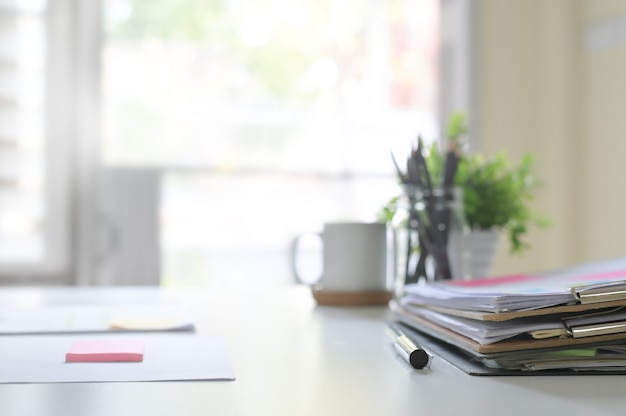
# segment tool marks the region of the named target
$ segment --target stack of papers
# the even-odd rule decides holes
[[[234,380],[235,376],[225,344],[221,338],[194,335],[195,326],[191,315],[187,310],[176,304],[152,303],[141,305],[126,306],[114,305],[84,305],[25,308],[0,308],[0,383],[122,382],[190,380]]]
[[[601,266],[597,272],[585,265],[571,270],[531,276],[519,275],[469,281],[424,282],[406,286],[405,295],[390,305],[397,321],[419,332],[456,349],[468,359],[494,369],[523,372],[548,373],[553,370],[590,373],[608,371],[626,373],[626,268],[609,270]]]
[[[459,309],[476,311],[493,312],[525,311],[558,305],[575,304],[588,294],[594,295],[602,301],[602,295],[608,296],[617,292],[626,293],[626,269],[608,272],[584,275],[569,275],[539,276],[517,275],[496,278],[480,279],[469,281],[452,281],[439,283],[407,285],[406,292],[415,303],[424,303],[446,307],[452,305]]]

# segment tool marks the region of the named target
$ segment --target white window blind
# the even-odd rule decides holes
[[[45,218],[45,205],[43,196],[44,182],[44,114],[45,36],[44,10],[40,4],[24,4],[19,7],[15,4],[5,2],[0,5],[0,176],[0,262],[32,262],[41,260],[44,255],[43,229]]]
[[[17,283],[36,282],[59,282],[67,279],[67,239],[65,197],[63,190],[67,187],[61,183],[64,169],[52,166],[60,161],[54,148],[57,123],[52,122],[50,111],[51,56],[54,49],[63,45],[51,46],[51,40],[55,38],[51,31],[49,2],[42,0],[1,0],[0,5],[0,281]]]

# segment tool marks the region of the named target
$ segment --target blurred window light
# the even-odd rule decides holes
[[[1,270],[6,273],[6,265],[33,265],[43,262],[47,255],[47,233],[50,228],[50,213],[46,193],[47,181],[44,173],[46,169],[45,140],[46,100],[45,96],[46,88],[46,1],[25,0],[19,1],[1,0],[0,5],[0,252]]]
[[[437,121],[439,29],[439,0],[325,0],[103,0],[106,20],[103,53],[102,89],[103,103],[103,163],[109,166],[148,166],[163,169],[162,233],[163,281],[167,285],[206,284],[275,284],[291,282],[287,252],[291,239],[300,232],[319,230],[323,222],[341,219],[372,221],[385,202],[398,191],[389,151],[406,152],[418,133],[430,141],[438,137]]]

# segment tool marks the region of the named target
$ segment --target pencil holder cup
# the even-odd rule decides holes
[[[436,188],[429,192],[413,185],[408,184],[403,187],[403,193],[398,202],[396,213],[391,221],[394,234],[396,278],[396,292],[401,292],[404,285],[418,282],[421,278],[427,280],[467,279],[469,271],[469,230],[463,211],[463,196],[462,189],[457,187]]]

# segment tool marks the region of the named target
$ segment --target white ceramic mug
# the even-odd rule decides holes
[[[387,228],[385,223],[346,222],[331,222],[324,224],[322,233],[312,233],[320,236],[322,243],[322,274],[318,281],[314,283],[316,289],[335,292],[355,292],[386,291],[390,288],[387,258]],[[294,275],[299,282],[305,283],[295,266],[298,254],[298,243],[303,236],[310,233],[300,235],[294,239],[291,257]]]

